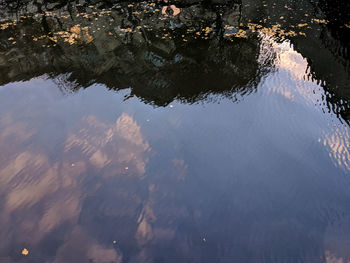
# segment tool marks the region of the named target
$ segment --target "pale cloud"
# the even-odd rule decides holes
[[[99,169],[110,167],[114,167],[113,171],[119,173],[125,173],[126,168],[130,174],[141,176],[145,173],[146,165],[148,161],[146,154],[150,149],[149,145],[142,135],[141,128],[136,122],[131,115],[124,113],[116,120],[115,125],[102,122],[98,120],[96,116],[91,115],[85,118],[78,124],[78,128],[70,134],[65,144],[65,153],[73,152],[77,151],[84,155],[80,157],[88,159],[90,164]]]
[[[141,132],[141,128],[136,122],[131,115],[124,113],[117,118],[115,123],[109,123],[101,121],[94,115],[84,117],[68,132],[68,136],[64,141],[64,148],[60,155],[60,161],[51,161],[42,144],[36,144],[24,150],[22,144],[31,139],[32,131],[25,123],[11,127],[15,122],[8,118],[1,120],[10,122],[8,128],[0,131],[0,140],[6,142],[13,134],[10,129],[22,128],[21,133],[14,133],[18,140],[12,140],[14,146],[8,151],[8,155],[0,156],[0,187],[4,196],[4,209],[1,215],[0,227],[5,228],[9,225],[13,215],[20,213],[22,215],[15,228],[10,233],[19,243],[28,242],[33,246],[40,243],[48,234],[63,224],[74,226],[77,222],[84,202],[82,184],[90,174],[86,171],[91,168],[99,170],[98,174],[103,178],[117,175],[143,177],[148,160],[147,154],[151,149],[148,143]],[[94,262],[121,262],[121,256],[112,248],[106,248],[96,243],[90,238],[89,245],[82,253],[90,260]],[[148,235],[149,229],[148,221],[144,221],[139,227],[139,232],[144,238]],[[0,237],[4,240],[9,233],[2,233]],[[54,262],[66,262],[58,257]],[[29,136],[23,136],[28,131]],[[0,249],[6,249],[4,244]],[[35,216],[31,215],[35,209]],[[150,211],[145,214],[150,215]],[[147,220],[151,217],[147,216]]]
[[[350,138],[349,129],[342,126],[334,128],[329,132],[325,132],[319,140],[320,143],[327,149],[329,153],[329,157],[330,157],[335,166],[339,167],[347,171],[350,171]]]
[[[118,263],[122,263],[122,255],[118,254],[112,246],[113,242],[108,248],[100,244],[99,244],[92,238],[81,228],[77,225],[71,232],[66,235],[66,239],[63,245],[59,248],[55,257],[52,263],[78,262],[86,262],[111,263],[109,262]]]

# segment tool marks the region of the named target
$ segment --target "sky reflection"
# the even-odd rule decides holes
[[[44,77],[27,82],[9,84],[1,88],[0,142],[6,151],[2,151],[0,166],[2,197],[2,213],[1,217],[2,239],[10,241],[3,244],[0,250],[9,262],[16,262],[22,257],[21,252],[24,247],[30,252],[24,257],[31,262],[44,259],[48,262],[72,262],[79,260],[97,262],[154,262],[158,257],[176,262],[208,262],[214,259],[236,258],[262,262],[264,257],[280,260],[294,260],[302,255],[327,262],[346,262],[345,254],[333,251],[329,237],[322,234],[328,225],[349,214],[348,181],[343,175],[349,171],[349,127],[341,123],[334,114],[322,111],[322,103],[310,104],[322,97],[322,90],[315,82],[304,77],[307,72],[307,63],[288,43],[272,44],[279,60],[276,67],[258,87],[258,91],[232,107],[232,103],[228,98],[219,103],[189,105],[173,102],[171,107],[154,109],[133,98],[123,102],[125,96],[97,86],[71,95],[65,95],[57,91],[56,81]],[[330,244],[325,251],[322,245],[323,239]],[[282,232],[286,239],[280,240]],[[306,212],[311,219],[304,218]]]
[[[75,10],[87,9],[73,17],[63,17],[65,30],[56,30],[62,39],[39,38],[22,47],[22,42],[5,46],[6,52],[0,52],[0,70],[5,73],[0,78],[0,178],[0,262],[37,262],[58,263],[81,262],[107,263],[114,262],[192,262],[305,262],[340,263],[350,262],[349,245],[350,193],[349,189],[350,155],[350,129],[346,112],[347,97],[343,88],[326,75],[318,78],[320,64],[309,62],[315,54],[305,49],[304,41],[317,44],[319,31],[328,23],[314,20],[312,27],[298,26],[316,34],[279,37],[282,31],[291,34],[279,16],[280,25],[270,22],[247,21],[246,9],[252,13],[257,8],[246,3],[206,7],[199,4],[169,7],[165,11],[154,4],[117,5],[113,10],[74,5]],[[163,16],[160,23],[142,38],[137,18],[150,11],[150,17]],[[6,24],[5,30],[44,31],[42,27],[34,27],[24,23],[23,28]],[[77,24],[75,19],[86,22],[105,19],[99,30]],[[125,24],[108,34],[112,14]],[[175,32],[183,27],[193,38],[180,34],[179,41],[163,29]],[[50,40],[57,45],[44,50],[37,45]],[[220,18],[222,28],[211,23]],[[39,16],[33,20],[39,25],[43,22]],[[303,11],[295,14],[309,19]],[[344,71],[333,59],[331,63]],[[267,4],[265,12],[274,7]],[[198,31],[187,31],[194,26]]]

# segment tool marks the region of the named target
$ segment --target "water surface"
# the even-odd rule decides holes
[[[113,262],[305,262],[350,263],[350,128],[349,17],[348,6],[334,1],[218,1],[214,3],[187,1],[165,3],[161,2],[73,1],[25,1],[21,2],[6,0],[1,3],[0,42],[0,233],[0,262],[42,262],[59,263],[82,262],[108,263]]]

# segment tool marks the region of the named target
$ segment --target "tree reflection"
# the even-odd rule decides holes
[[[348,69],[348,48],[347,33],[348,7],[340,8],[339,2],[332,2],[331,7],[326,0],[313,5],[306,0],[299,4],[304,6],[304,11],[293,12],[294,4],[287,5],[282,1],[277,1],[273,6],[248,0],[244,1],[206,1],[202,2],[190,1],[144,2],[84,1],[80,3],[73,1],[15,1],[7,0],[2,2],[2,22],[0,65],[1,71],[0,84],[27,79],[48,73],[55,81],[64,80],[58,85],[66,92],[71,92],[96,82],[102,83],[112,90],[131,88],[131,96],[137,96],[145,102],[160,106],[166,105],[175,99],[191,103],[208,99],[209,94],[230,97],[236,100],[242,95],[251,93],[264,75],[273,68],[274,60],[273,56],[262,64],[258,60],[261,43],[257,34],[246,34],[245,27],[253,28],[249,22],[254,22],[253,29],[269,33],[270,28],[278,31],[279,36],[292,36],[300,25],[309,25],[314,22],[305,20],[304,12],[310,14],[316,10],[322,10],[328,23],[324,28],[313,26],[306,33],[300,32],[301,36],[291,39],[297,51],[309,58],[310,77],[320,82],[327,92],[326,99],[329,109],[348,121],[349,103],[349,96],[346,88],[349,84]],[[325,70],[323,65],[331,62],[333,70]],[[332,10],[341,10],[339,20],[336,16]],[[313,49],[309,49],[310,43],[314,43]],[[15,26],[11,21],[18,21]]]
[[[33,5],[34,12],[40,9],[43,15],[39,20],[34,17],[25,19],[4,32],[4,36],[10,34],[24,36],[16,41],[16,47],[11,47],[10,39],[2,59],[7,61],[2,66],[1,84],[19,80],[24,80],[47,73],[52,77],[68,73],[65,83],[75,83],[75,85],[59,85],[72,90],[87,87],[94,82],[102,83],[111,89],[131,88],[131,96],[137,96],[146,102],[161,106],[167,105],[175,99],[191,103],[205,99],[208,95],[213,94],[234,97],[239,93],[244,94],[252,92],[261,78],[268,70],[268,62],[264,65],[258,63],[259,41],[256,35],[248,38],[228,39],[224,37],[228,27],[233,28],[238,26],[240,18],[240,5],[235,2],[212,5],[192,4],[176,6],[152,3],[122,3],[112,9],[91,10],[87,7],[68,3],[64,8],[70,15],[65,19],[63,15],[59,16],[55,8],[47,8],[54,5],[45,1],[43,5]],[[54,10],[54,16],[46,14],[47,10]],[[172,14],[167,14],[169,8]],[[62,37],[64,41],[58,41]]]

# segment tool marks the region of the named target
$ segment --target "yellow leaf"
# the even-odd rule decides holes
[[[22,253],[22,255],[26,256],[30,253],[29,252],[26,248],[24,248],[21,253]]]

